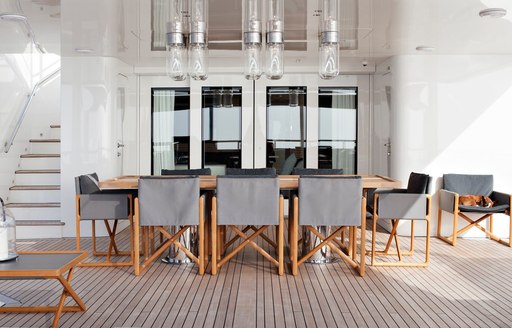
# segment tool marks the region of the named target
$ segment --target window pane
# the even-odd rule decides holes
[[[291,174],[295,167],[300,168],[304,167],[305,159],[306,129],[306,87],[269,87],[267,90],[267,167],[275,167],[278,173],[284,175]]]
[[[345,174],[353,174],[357,173],[356,162],[357,130],[357,88],[319,88],[319,147],[318,168],[324,168],[343,169]]]
[[[152,168],[152,174],[160,175],[162,169],[188,169],[189,165],[189,126],[190,104],[190,93],[188,88],[152,88],[152,159],[153,163]]]
[[[202,123],[203,159],[203,167],[212,169],[212,175],[224,175],[226,167],[233,168],[241,168],[241,87],[203,87]]]

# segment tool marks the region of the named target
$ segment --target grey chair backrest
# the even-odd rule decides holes
[[[170,175],[174,176],[179,175],[191,175],[204,176],[211,175],[211,169],[209,168],[203,168],[199,169],[192,169],[176,170],[162,169],[161,172],[162,175]]]
[[[259,168],[251,169],[231,168],[226,168],[226,175],[230,175],[247,176],[254,175],[263,176],[261,175],[269,176],[273,176],[277,175],[276,170],[275,168]]]
[[[79,212],[81,220],[114,219],[127,219],[130,212],[128,197],[126,194],[119,194],[113,193],[111,194],[101,193],[98,183],[98,177],[96,173],[84,175],[75,178],[76,195],[80,195],[80,201]]]
[[[98,175],[96,173],[93,173],[89,174],[81,175],[77,177],[75,177],[75,187],[76,193],[77,195],[84,194],[91,194],[95,193],[100,192]]]
[[[443,177],[443,189],[450,191],[455,192],[462,195],[479,195],[490,196],[493,190],[493,175],[476,175],[454,174],[444,174]]]
[[[253,175],[243,176],[217,176],[217,221],[219,225],[277,225],[279,221],[279,179],[275,176],[257,176]]]
[[[429,193],[431,183],[432,179],[429,175],[420,173],[411,172],[409,178],[407,188],[407,193],[418,194],[424,194]]]
[[[199,207],[200,181],[197,176],[183,176],[163,177],[149,176],[139,178],[139,191],[138,191],[140,223],[141,226],[191,225],[197,225],[199,222]]]
[[[303,176],[299,178],[299,224],[303,225],[324,226],[329,225],[352,226],[359,226],[361,222],[362,182],[361,178],[357,176],[352,177]]]
[[[343,173],[343,169],[325,169],[305,168],[295,168],[292,173],[294,175],[306,176],[307,175],[342,175]]]

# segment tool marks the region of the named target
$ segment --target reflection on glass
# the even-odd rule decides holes
[[[357,129],[357,88],[319,88],[319,137],[318,168],[324,168],[343,169],[345,174],[355,174],[357,171],[356,163]]]
[[[306,87],[267,87],[267,167],[272,167],[276,168],[277,172],[284,175],[291,174],[294,168],[303,168],[305,163],[306,125]]]
[[[152,88],[152,174],[160,175],[162,169],[188,169],[189,165],[189,126],[190,104],[190,92],[188,88]]]
[[[241,168],[241,87],[203,87],[202,96],[202,150],[203,154],[202,159],[204,168],[212,168],[212,175],[224,175],[226,167],[233,168]]]

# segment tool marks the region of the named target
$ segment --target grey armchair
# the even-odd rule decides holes
[[[373,206],[373,220],[372,239],[371,260],[372,266],[391,266],[414,267],[427,267],[429,262],[430,225],[431,207],[431,197],[429,194],[429,188],[432,180],[429,175],[412,172],[410,175],[407,189],[377,190],[374,195]],[[407,262],[403,261],[403,256],[412,256],[414,253],[414,222],[418,220],[426,221],[426,235],[425,258],[424,262]],[[380,251],[376,250],[376,246],[377,224],[379,219],[391,220],[392,226],[385,248]],[[401,252],[397,230],[400,220],[411,220],[410,247],[408,252]],[[377,256],[398,256],[398,262],[377,262]],[[394,238],[396,248],[396,252],[391,252],[390,247]]]
[[[92,254],[95,256],[106,256],[105,261],[93,262],[82,262],[80,266],[129,266],[133,265],[133,230],[132,197],[130,194],[124,194],[102,193],[99,187],[98,177],[96,173],[75,177],[76,199],[76,250],[81,251],[81,221],[90,221],[92,225]],[[130,228],[130,250],[126,251],[119,250],[115,240],[119,220],[128,220]],[[96,228],[96,220],[103,220],[109,237],[109,244],[106,251],[97,251]],[[119,256],[130,256],[130,261],[112,261],[112,255]],[[113,220],[113,226],[110,226],[109,220]]]
[[[172,244],[181,250],[199,266],[199,275],[204,274],[206,259],[204,248],[204,196],[200,196],[200,182],[198,176],[180,176],[154,177],[140,177],[139,182],[139,189],[138,196],[135,200],[135,216],[134,223],[135,241],[134,252],[135,256],[134,265],[135,274],[138,275],[157,258]],[[194,225],[198,225],[199,249],[199,254],[194,254],[188,249],[179,243],[179,237]],[[154,227],[167,239],[149,255],[149,240],[147,231],[149,227]],[[145,256],[141,264],[139,256],[140,250],[139,234],[141,226],[143,230],[143,247]],[[178,233],[172,234],[165,229],[166,226],[179,226]]]
[[[279,181],[277,176],[258,176],[254,175],[240,176],[226,176],[217,176],[217,190],[212,202],[212,218],[211,223],[212,247],[212,275],[216,274],[218,270],[247,245],[251,246],[277,267],[279,276],[284,273],[284,233],[283,198],[279,193]],[[276,249],[277,258],[273,257],[252,240],[258,237],[262,237],[272,246]],[[225,244],[219,233],[224,227],[228,227],[237,235]],[[277,241],[273,241],[263,233],[272,225],[278,226]],[[224,251],[238,239],[243,240],[240,244],[229,252]],[[250,235],[246,234],[250,229],[255,231]],[[236,226],[245,226],[242,231]]]
[[[512,229],[510,229],[508,242],[493,234],[493,214],[501,213],[509,216],[509,220],[512,228],[512,218],[510,213],[510,209],[512,205],[512,196],[505,193],[494,191],[493,180],[493,175],[474,175],[452,174],[445,174],[443,177],[443,189],[440,190],[439,195],[438,223],[437,234],[438,238],[454,246],[456,245],[458,235],[474,227],[479,229],[489,236],[489,238],[507,246],[512,247]],[[490,197],[496,204],[492,207],[488,208],[484,207],[468,206],[459,205],[459,195],[478,195]],[[453,214],[453,233],[449,236],[442,236],[441,232],[443,211]],[[458,230],[458,220],[459,216],[469,223],[463,228]],[[489,218],[489,229],[483,228],[479,223]],[[477,213],[483,216],[475,220],[472,219],[466,214]]]
[[[321,248],[327,245],[353,268],[358,269],[361,276],[365,274],[365,239],[366,217],[366,201],[362,194],[363,193],[361,177],[305,176],[299,178],[299,194],[293,196],[293,217],[290,223],[292,231],[290,243],[290,249],[292,261],[292,274],[297,276],[299,266]],[[298,256],[298,225],[304,226],[323,241],[300,258]],[[349,227],[350,231],[349,235],[350,255],[346,255],[344,245],[336,238],[345,227]],[[323,236],[314,226],[340,226],[330,236]],[[361,227],[361,239],[360,244],[361,248],[359,264],[356,261],[356,238],[358,225]]]

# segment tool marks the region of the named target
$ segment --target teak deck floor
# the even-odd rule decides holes
[[[197,275],[197,265],[168,265],[157,261],[139,277],[134,276],[131,268],[77,268],[72,285],[87,305],[87,311],[79,313],[63,313],[60,322],[61,327],[313,327],[437,327],[512,327],[512,249],[489,240],[459,240],[457,247],[452,247],[432,237],[431,248],[431,265],[427,268],[379,268],[368,266],[365,277],[361,278],[343,262],[325,265],[302,265],[298,277],[291,276],[287,265],[285,276],[279,277],[273,267],[251,248],[247,248],[222,268],[217,276],[206,274],[202,277]],[[59,284],[46,281],[11,281],[0,281],[0,292],[28,304],[55,304],[61,291]],[[54,313],[42,314],[0,314],[0,327],[49,327]],[[74,239],[20,241],[20,248],[38,250],[70,249],[74,248]],[[416,259],[423,258],[424,238],[416,238]],[[380,247],[384,244],[386,235],[379,233]],[[371,232],[367,231],[367,247],[370,247]],[[90,246],[90,239],[83,239],[85,248]],[[407,247],[407,239],[403,237],[401,247]],[[125,230],[122,236],[126,245],[127,234]]]

